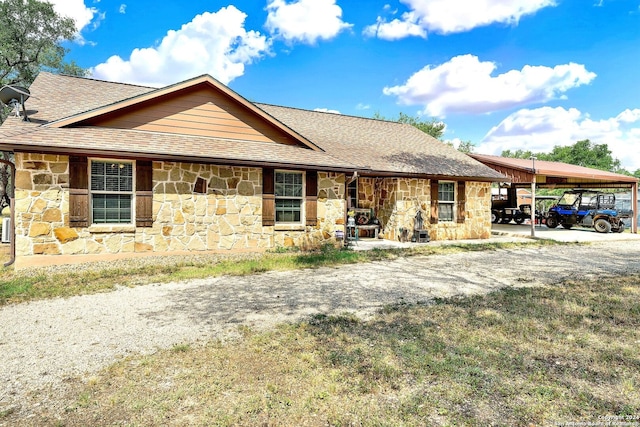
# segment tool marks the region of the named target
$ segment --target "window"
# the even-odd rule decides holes
[[[300,172],[281,172],[275,171],[275,223],[299,223],[302,219],[303,189],[303,174]]]
[[[438,221],[454,221],[455,190],[455,182],[438,182]]]
[[[91,161],[90,187],[91,201],[92,222],[96,224],[132,223],[133,177],[133,164],[129,162],[105,161]]]
[[[358,192],[358,188],[357,186],[358,180],[356,179],[354,180],[348,184],[347,195],[348,193],[348,207],[349,209],[356,208],[358,207],[357,200]]]

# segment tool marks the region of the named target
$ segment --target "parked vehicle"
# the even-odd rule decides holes
[[[633,214],[632,199],[632,195],[630,191],[625,193],[616,193],[616,209],[618,213],[618,217],[622,220],[626,227],[631,227],[632,223]],[[640,212],[640,202],[638,202],[637,208],[636,212]],[[638,213],[635,221],[640,221],[640,213]]]
[[[521,224],[528,218],[530,218],[530,204],[524,205],[524,204],[519,207],[508,207],[504,206],[504,201],[495,201],[492,203],[491,218],[492,223],[508,223],[513,220],[516,224]]]
[[[530,204],[522,204],[517,207],[517,202],[516,188],[508,188],[506,194],[500,192],[501,188],[497,194],[492,195],[491,218],[492,223],[508,223],[513,220],[516,224],[521,224],[528,218],[530,218],[531,209]]]
[[[597,192],[599,191],[578,189],[576,190],[569,190],[565,192],[556,205],[552,206],[547,213],[545,220],[547,227],[551,228],[555,228],[559,225],[567,229],[577,226],[592,228],[601,233],[618,232],[623,232],[625,227],[615,208],[615,194]]]

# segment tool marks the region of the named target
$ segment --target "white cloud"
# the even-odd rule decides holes
[[[126,14],[126,10],[127,6],[126,4],[121,4],[119,8],[119,13],[122,14]]]
[[[86,6],[84,0],[48,0],[53,6],[55,11],[62,16],[72,18],[75,22],[77,31],[79,32],[89,25],[98,13],[96,8]]]
[[[633,109],[635,110],[626,109],[626,110],[619,114],[617,117],[619,121],[627,123],[632,123],[638,121],[640,121],[640,109]]]
[[[421,26],[416,23],[410,13],[403,14],[403,19],[395,19],[389,22],[379,17],[376,24],[365,27],[363,34],[369,37],[376,37],[387,40],[397,40],[409,36],[415,36],[423,38],[427,38],[427,31]]]
[[[376,35],[381,38],[394,39],[410,36],[426,37],[426,31],[444,34],[464,32],[477,27],[490,25],[496,23],[512,25],[517,24],[523,16],[533,14],[545,7],[555,6],[555,0],[400,0],[407,5],[410,11],[403,14],[401,19],[395,19],[387,23],[385,18],[379,17],[376,25],[368,26],[364,33],[371,36]],[[421,32],[416,28],[422,28]]]
[[[342,22],[342,9],[336,4],[336,0],[299,0],[289,3],[285,0],[271,0],[266,7],[268,14],[265,26],[274,36],[279,37],[288,42],[298,42],[310,44],[316,43],[319,39],[328,40],[334,38],[343,30],[351,28],[352,24]]]
[[[503,74],[492,76],[497,67],[495,63],[486,61],[482,62],[474,55],[464,55],[455,57],[443,64],[434,67],[427,66],[414,74],[402,85],[384,88],[383,93],[390,96],[396,96],[399,103],[405,105],[423,105],[424,109],[421,113],[426,115],[442,117],[449,113],[467,113],[478,114],[519,107],[534,103],[543,103],[558,98],[564,98],[564,93],[570,89],[590,82],[596,77],[595,73],[587,71],[584,65],[572,63],[560,65],[553,67],[525,65],[521,70],[511,70]]]
[[[613,156],[621,161],[623,167],[632,172],[640,168],[640,109],[626,110],[614,117],[595,121],[575,108],[566,109],[561,107],[544,107],[536,109],[522,109],[510,115],[488,132],[476,150],[479,153],[499,155],[503,150],[530,150],[534,152],[550,152],[554,146],[566,146],[587,138],[594,144],[607,144]]]
[[[162,86],[206,73],[211,75],[225,84],[244,74],[244,67],[268,53],[271,44],[266,37],[255,31],[248,31],[244,29],[245,14],[233,6],[229,6],[214,13],[206,12],[198,16],[178,30],[170,30],[156,47],[134,49],[127,61],[118,56],[112,56],[104,63],[95,66],[92,70],[93,76],[100,79],[154,86]]]

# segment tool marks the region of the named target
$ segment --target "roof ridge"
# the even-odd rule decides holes
[[[295,110],[313,113],[323,114],[327,115],[340,116],[350,118],[360,119],[367,120],[376,121],[384,123],[406,124],[391,120],[368,117],[359,116],[351,114],[337,113],[326,111],[311,110],[309,109],[297,107],[286,106],[268,103],[262,102],[256,102],[252,101],[255,105],[259,106],[263,105],[269,107],[273,107],[287,109]]]

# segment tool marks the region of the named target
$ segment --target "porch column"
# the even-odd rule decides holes
[[[531,220],[530,218],[531,226],[531,237],[534,238],[535,236],[535,223],[536,215],[535,211],[536,203],[535,197],[536,185],[536,174],[535,163],[536,157],[534,156],[529,157],[532,161],[532,167],[531,190]]]

